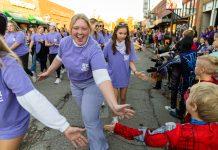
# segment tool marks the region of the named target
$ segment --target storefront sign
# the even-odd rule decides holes
[[[25,8],[34,10],[35,9],[35,5],[34,4],[25,2],[21,0],[10,0],[10,3],[13,5]]]
[[[211,11],[213,8],[213,2],[210,2],[208,3],[203,6],[203,10],[204,12],[207,11]]]

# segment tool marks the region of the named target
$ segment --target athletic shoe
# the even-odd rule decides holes
[[[118,120],[118,116],[114,117],[112,117],[112,121],[111,124],[115,124],[119,122]]]
[[[169,111],[170,112],[171,111],[176,112],[176,111],[175,107],[174,109],[169,106],[165,106],[165,109]]]
[[[62,81],[61,80],[60,78],[56,78],[55,82],[53,83],[58,84]]]
[[[33,83],[35,83],[37,80],[36,76],[33,75],[31,78]]]
[[[61,72],[61,74],[64,74],[66,71],[66,69],[62,69]]]

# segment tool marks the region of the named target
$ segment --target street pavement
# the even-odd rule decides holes
[[[121,122],[129,126],[134,127],[144,126],[152,128],[156,128],[161,126],[166,122],[178,121],[170,116],[164,108],[165,105],[169,105],[168,94],[167,88],[163,86],[163,90],[153,90],[151,86],[155,83],[140,80],[135,77],[131,74],[131,79],[127,95],[127,103],[131,104],[136,113],[133,119],[127,120],[121,120]],[[35,86],[40,92],[46,96],[49,100],[59,111],[63,115],[67,118],[71,125],[80,127],[84,127],[79,109],[78,109],[74,99],[71,94],[69,81],[65,73],[63,76],[62,82],[58,85],[54,85],[55,75],[53,75],[44,81],[36,83]],[[60,132],[46,127],[38,121],[32,117],[29,131],[25,138],[25,139],[21,146],[21,150],[70,150],[75,149],[65,138],[63,134]],[[111,150],[144,150],[146,149],[153,150],[156,148],[150,148],[146,147],[143,143],[132,141],[128,141],[118,136],[111,133],[105,133]],[[144,52],[137,52],[138,57],[138,61],[136,65],[139,71],[144,71],[154,64],[148,58],[154,55],[149,49]],[[109,124],[111,121],[111,113],[108,109],[108,107],[104,107],[106,108],[101,109],[101,117],[104,124]]]

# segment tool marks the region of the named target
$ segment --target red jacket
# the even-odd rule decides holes
[[[218,148],[218,123],[213,123],[202,125],[197,125],[188,123],[186,124],[178,124],[174,123],[170,122],[172,123],[166,123],[166,125],[154,130],[147,129],[145,135],[143,135],[143,132],[138,129],[130,128],[121,124],[117,123],[115,126],[114,133],[115,133],[129,140],[133,140],[138,138],[140,136],[144,136],[144,141],[147,146],[154,147],[158,147],[162,148],[166,147],[167,149],[180,150],[217,150]]]

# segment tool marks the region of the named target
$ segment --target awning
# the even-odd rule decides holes
[[[38,17],[34,16],[29,16],[28,21],[29,19],[29,22],[33,24],[37,24],[41,25],[46,24],[45,22]]]
[[[7,19],[12,20],[19,23],[29,23],[29,20],[22,16],[21,14],[7,11],[3,11],[3,15],[4,14],[9,18]]]

